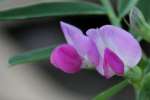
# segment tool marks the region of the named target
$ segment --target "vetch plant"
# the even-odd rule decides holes
[[[58,68],[64,71],[64,72],[71,73],[78,72],[80,68],[85,68],[89,66],[90,66],[96,69],[99,73],[107,78],[111,77],[115,74],[119,76],[123,76],[126,70],[127,72],[129,68],[135,67],[136,65],[140,60],[142,55],[140,46],[138,42],[134,39],[132,35],[126,31],[118,27],[110,25],[105,25],[100,28],[94,29],[90,29],[86,31],[87,36],[84,35],[81,31],[81,30],[74,26],[61,22],[61,27],[68,43],[68,44],[59,45],[52,53],[51,56],[51,63],[55,65]]]
[[[77,2],[73,1],[69,2],[64,0],[66,2],[47,2],[36,4],[28,5],[23,7],[8,9],[9,10],[0,11],[0,21],[15,20],[21,20],[33,18],[46,17],[51,16],[55,17],[59,16],[74,16],[78,15],[82,16],[87,15],[95,15],[99,16],[103,15],[107,15],[112,25],[108,25],[108,23],[102,26],[97,26],[100,28],[90,28],[84,33],[78,28],[65,22],[60,22],[61,29],[67,42],[65,43],[54,45],[44,48],[42,48],[17,55],[9,59],[9,63],[12,65],[20,64],[39,61],[41,60],[50,59],[51,64],[58,69],[64,72],[69,74],[73,74],[85,69],[94,69],[103,76],[107,79],[111,78],[115,75],[120,76],[125,80],[113,86],[107,90],[94,97],[93,100],[109,100],[110,97],[116,94],[129,84],[133,86],[135,91],[136,100],[150,100],[150,59],[145,50],[141,48],[140,43],[141,41],[150,42],[150,11],[149,0],[114,0],[114,4],[109,0],[99,0],[101,4],[97,4],[93,2],[85,2],[81,1]],[[127,18],[129,15],[129,21],[127,20],[129,30],[124,30],[123,28],[124,24],[122,24],[123,20],[121,19],[125,19],[125,15]]]

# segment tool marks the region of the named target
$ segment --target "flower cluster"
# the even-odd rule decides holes
[[[61,22],[61,28],[67,41],[67,44],[62,44],[55,48],[52,53],[50,57],[50,60],[53,65],[57,68],[67,73],[74,73],[78,72],[82,69],[87,67],[91,67],[96,69],[101,75],[107,77],[105,78],[109,78],[114,75],[123,76],[126,71],[130,68],[136,66],[136,64],[140,61],[142,54],[140,46],[137,40],[128,32],[118,27],[110,25],[105,25],[99,28],[94,29],[94,28],[87,30],[86,35],[84,35],[82,31],[76,27],[63,22]]]

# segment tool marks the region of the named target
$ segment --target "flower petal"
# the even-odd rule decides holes
[[[112,75],[113,77],[113,75],[112,71],[119,76],[122,76],[124,73],[124,65],[120,58],[112,51],[110,49],[106,48],[104,52],[104,61],[103,65],[104,71],[104,76],[107,76],[105,77],[110,78]]]
[[[79,40],[81,40],[84,36],[81,30],[78,28],[74,26],[61,21],[60,23],[61,27],[61,28],[68,43],[69,44],[75,47],[76,47],[76,43],[77,44]]]
[[[99,54],[96,46],[94,42],[82,33],[81,30],[76,27],[72,25],[66,24],[68,23],[61,22],[61,26],[62,30],[64,33],[66,39],[68,43],[69,44],[71,45],[76,49],[80,56],[81,56],[85,59],[91,62],[92,64],[97,65],[98,65],[99,61]]]
[[[97,29],[92,29],[92,28],[88,30],[87,29],[86,35],[87,33],[88,37],[92,39],[95,43],[101,55],[103,55],[104,51],[104,50],[106,47],[106,46],[104,42],[103,38],[99,32],[99,31],[98,27]]]
[[[103,39],[108,48],[110,48],[124,63],[126,65],[130,67],[134,67],[139,61],[141,58],[142,54],[140,46],[137,40],[128,32],[118,27],[110,25],[105,25],[99,29],[99,33]]]
[[[96,66],[96,70],[102,75],[104,76],[103,63],[103,58],[102,60],[103,56],[105,47],[106,49],[105,44],[102,37],[101,37],[99,33],[99,29],[96,29],[92,28],[88,30],[87,31],[86,33],[90,39],[93,40],[96,45],[98,49],[99,55],[99,60],[100,58],[99,63],[100,64]]]
[[[81,66],[82,64],[82,60],[78,53],[77,52],[72,46],[67,44],[62,44],[64,45],[61,45],[57,47],[53,50],[51,54],[50,61],[54,66],[55,64],[55,67],[67,73],[75,73],[79,71],[80,71]]]

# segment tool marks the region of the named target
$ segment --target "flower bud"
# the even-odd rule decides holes
[[[130,22],[131,28],[130,26],[131,30],[131,32],[132,30],[134,34],[138,39],[139,37],[147,41],[148,42],[150,42],[150,26],[146,21],[141,11],[137,8],[133,8],[130,13]]]
[[[50,60],[53,65],[55,65],[55,67],[67,73],[75,73],[79,71],[80,71],[80,70],[82,63],[81,57],[80,57],[75,49],[71,46],[67,44],[62,44],[64,45],[60,45],[54,49],[51,55]]]

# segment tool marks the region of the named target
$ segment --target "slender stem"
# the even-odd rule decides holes
[[[126,17],[123,17],[123,20],[127,26],[128,27],[130,27],[130,23],[124,18]]]
[[[106,8],[108,16],[110,20],[113,25],[120,26],[120,20],[116,15],[111,4],[109,0],[100,0],[102,3]]]
[[[136,95],[135,99],[138,100],[139,100],[139,95],[140,91],[139,90],[135,90],[135,97]]]
[[[137,87],[138,86],[133,85],[135,93],[135,100],[139,100],[139,97],[141,86]],[[140,88],[139,89],[139,87],[140,87]]]
[[[135,95],[135,100],[139,100],[139,95],[141,87],[141,85],[132,83],[133,82],[129,81],[130,83],[133,87]]]

